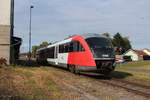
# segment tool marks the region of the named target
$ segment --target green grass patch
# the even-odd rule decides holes
[[[150,65],[150,61],[138,61],[136,62],[130,62],[123,64],[117,64],[117,68],[124,67],[132,68],[136,67],[140,67]]]
[[[55,82],[49,79],[49,80],[46,81],[46,86],[50,88],[50,91],[57,92],[61,91],[60,90],[57,86]]]
[[[23,77],[29,78],[33,76],[33,73],[29,71],[24,71],[20,69],[14,69],[14,73],[17,75],[19,75]]]
[[[46,71],[50,70],[51,68],[52,67],[45,66],[41,66],[40,69]]]
[[[15,68],[11,66],[6,66],[1,69],[4,70],[8,72],[14,72],[15,70]]]
[[[150,73],[138,72],[128,71],[124,71],[118,70],[114,72],[113,71],[112,76],[116,78],[130,81],[145,85],[150,86]]]
[[[137,67],[135,68],[134,66],[134,69],[146,71],[150,71],[150,64],[149,66]]]
[[[32,77],[33,75],[33,73],[31,72],[23,72],[22,74],[27,77]]]

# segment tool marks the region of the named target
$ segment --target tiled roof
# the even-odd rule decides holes
[[[149,56],[144,52],[139,50],[133,50],[136,54],[145,56]]]

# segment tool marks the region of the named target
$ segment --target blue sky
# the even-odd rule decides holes
[[[128,36],[132,43],[133,48],[137,49],[150,48],[150,0],[15,0],[15,35],[20,37],[23,38],[23,43],[21,49],[22,52],[26,52],[28,49],[28,45],[29,23],[29,9],[31,4],[34,5],[32,20],[32,45],[35,45],[40,43],[43,41],[47,41],[49,42],[62,40],[70,35],[74,34],[91,33],[98,33],[100,34],[106,32],[111,33],[111,35],[113,35],[118,32],[119,32],[124,36]]]

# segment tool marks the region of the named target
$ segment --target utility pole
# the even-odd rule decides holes
[[[11,51],[10,52],[10,56],[11,58],[10,63],[14,65],[16,63],[15,56],[14,52],[15,52],[13,44],[12,46],[13,42],[14,30],[14,0],[11,0],[11,19],[10,24],[11,22],[11,27],[10,32],[11,30],[10,37],[10,47]]]
[[[30,17],[29,30],[29,63],[31,60],[31,35],[32,31],[31,33],[32,23],[32,10],[34,7],[32,4],[30,7]]]

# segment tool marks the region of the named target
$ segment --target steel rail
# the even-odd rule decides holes
[[[141,84],[131,82],[119,79],[113,78],[109,78],[108,80],[108,77],[104,79],[100,79],[94,78],[94,76],[85,75],[83,74],[79,74],[83,77],[85,77],[93,80],[94,82],[94,80],[98,82],[113,86],[114,87],[122,88],[123,89],[127,90],[127,91],[144,97],[150,98],[150,86],[146,86]],[[97,77],[96,75],[95,77]]]
[[[129,88],[129,87],[116,84],[109,82],[107,81],[109,80],[98,80],[98,81],[112,86],[122,88],[128,91],[129,92],[135,93],[135,94],[149,98],[150,98],[150,94],[136,89]],[[129,85],[130,85],[130,84],[129,83]]]

